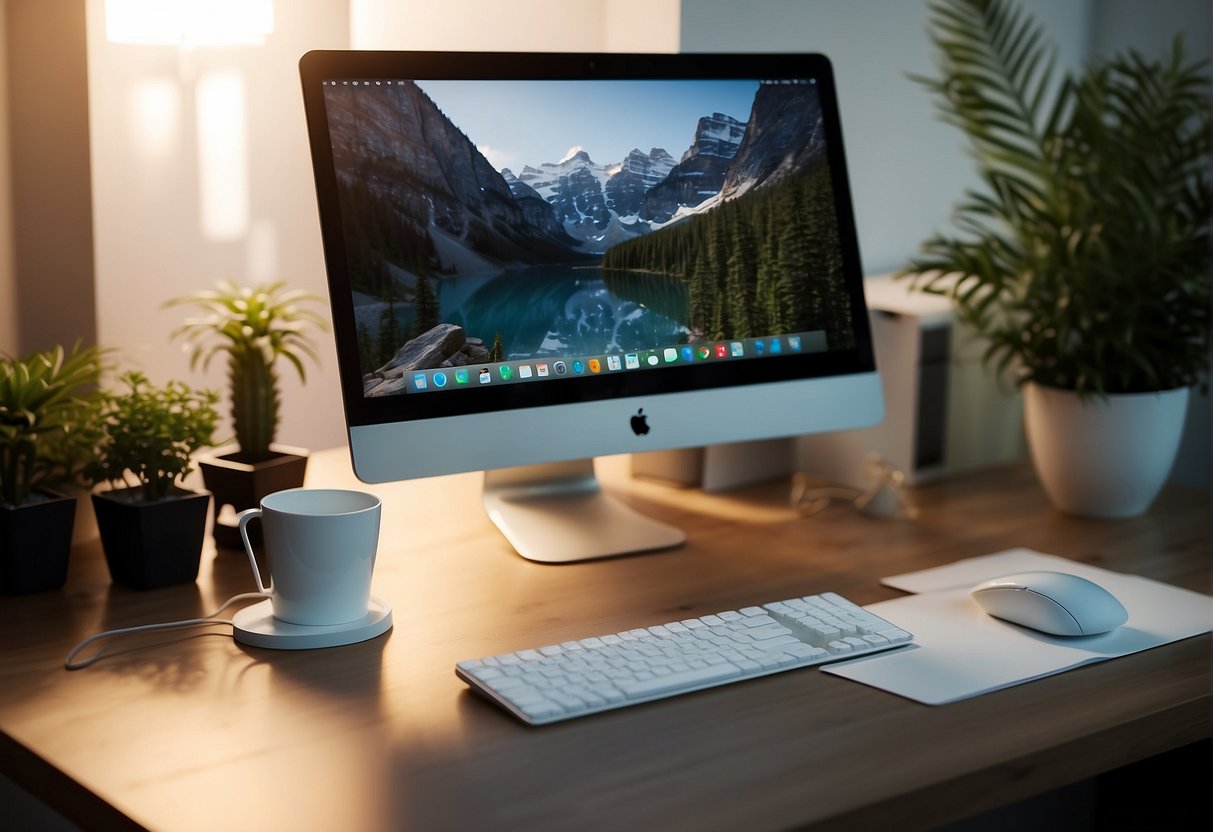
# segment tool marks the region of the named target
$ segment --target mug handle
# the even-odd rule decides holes
[[[257,564],[247,530],[247,524],[254,519],[261,518],[263,513],[261,509],[255,508],[242,512],[238,517],[238,526],[240,535],[254,575],[259,592],[264,595],[271,595],[273,583],[271,577],[269,586],[264,585]]]

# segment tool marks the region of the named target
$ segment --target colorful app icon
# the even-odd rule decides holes
[[[466,368],[455,369],[454,375],[455,383],[460,385],[468,383],[469,378],[469,374]]]
[[[591,373],[597,373],[601,371],[602,367],[600,360],[596,358],[592,358],[588,360],[588,366]]]
[[[531,378],[533,373],[532,367],[528,364],[523,364],[518,369],[518,375],[520,379],[524,379]]]
[[[585,365],[583,361],[579,360],[574,360],[572,364],[572,368],[575,374],[580,374],[585,371]]]
[[[764,355],[765,351],[765,342],[761,340],[758,340],[753,344],[756,355]]]
[[[723,344],[716,344],[714,348],[714,353],[717,358],[726,358],[728,355],[728,350],[727,345]]]
[[[556,361],[553,365],[553,369],[556,375],[561,376],[565,375],[567,371],[567,364],[563,361]]]
[[[671,363],[677,360],[678,356],[678,351],[674,348],[671,347],[664,350],[663,354],[665,362]]]
[[[627,369],[637,369],[640,365],[639,354],[625,354],[625,365]]]
[[[646,358],[646,362],[651,366],[655,366],[659,364],[660,359],[656,353],[649,353]]]
[[[536,366],[536,375],[541,378],[549,376],[549,369],[548,364],[544,363],[538,363]]]
[[[742,342],[738,341],[730,342],[730,352],[733,357],[740,357],[744,356],[744,347]]]
[[[488,368],[481,368],[479,375],[479,382],[482,384],[486,384],[491,382],[492,377],[490,372]]]
[[[619,371],[622,367],[621,357],[617,355],[607,356],[607,368],[612,371]]]
[[[778,354],[782,352],[781,341],[777,338],[772,338],[770,344],[770,354]]]
[[[711,355],[711,348],[706,345],[702,345],[697,348],[697,354],[700,360],[704,360],[708,359]]]
[[[502,380],[507,381],[511,379],[513,375],[513,368],[508,365],[501,365],[499,368],[499,374]]]
[[[694,350],[690,345],[681,347],[681,357],[684,362],[692,362],[694,358]]]
[[[413,377],[413,384],[415,389],[420,390],[425,390],[427,387],[427,379],[424,373],[416,373]]]
[[[446,386],[447,382],[447,375],[443,372],[434,372],[432,379],[433,383],[436,388],[442,388]]]
[[[801,351],[801,340],[800,336],[788,336],[787,340],[789,348],[793,351]]]

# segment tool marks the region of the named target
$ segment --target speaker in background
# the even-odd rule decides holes
[[[1018,393],[997,382],[992,371],[981,364],[982,343],[956,321],[949,299],[908,290],[908,280],[896,281],[888,274],[865,279],[865,291],[872,327],[877,366],[883,380],[886,412],[884,422],[872,428],[802,437],[797,442],[798,468],[846,486],[862,489],[868,485],[870,459],[875,455],[903,473],[908,484],[920,483],[944,475],[1011,462],[1025,457],[1022,423],[1022,407]]]

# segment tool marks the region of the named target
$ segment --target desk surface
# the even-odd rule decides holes
[[[1210,518],[1208,493],[1171,488],[1143,518],[1115,523],[1068,518],[1052,511],[1026,465],[957,478],[916,490],[917,521],[875,521],[841,505],[804,520],[786,506],[787,483],[760,486],[721,496],[631,481],[619,458],[599,462],[601,479],[627,501],[688,531],[688,545],[670,552],[567,566],[534,565],[514,555],[479,509],[479,475],[376,486],[386,510],[374,591],[395,607],[395,630],[373,642],[325,651],[282,653],[238,646],[221,627],[208,634],[149,637],[83,671],[67,674],[60,665],[71,644],[96,630],[190,617],[251,586],[247,560],[237,552],[206,550],[198,584],[142,593],[111,586],[96,542],[77,548],[64,591],[0,600],[0,626],[7,635],[0,675],[0,771],[87,829],[144,826],[160,830],[272,829],[621,828],[772,829],[824,823],[834,827],[924,827],[1027,797],[1210,735],[1210,637],[1204,636],[937,709],[807,669],[540,728],[528,728],[469,692],[452,671],[458,660],[832,589],[863,605],[900,595],[878,583],[880,577],[1020,545],[1209,592]],[[343,450],[313,455],[308,484],[355,484]]]

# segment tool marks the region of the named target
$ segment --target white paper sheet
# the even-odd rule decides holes
[[[822,667],[823,671],[868,684],[930,705],[945,704],[1029,681],[1089,663],[1122,656],[1213,630],[1213,598],[1141,577],[1119,573],[1024,549],[1016,549],[962,561],[942,567],[886,578],[882,584],[921,594],[870,605],[867,609],[914,634],[916,643],[898,650]],[[984,580],[1030,569],[1068,572],[1095,581],[1117,597],[1129,613],[1128,622],[1107,634],[1073,638],[1055,637],[996,619],[984,612],[969,595],[970,588]]]

